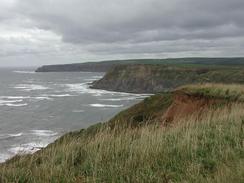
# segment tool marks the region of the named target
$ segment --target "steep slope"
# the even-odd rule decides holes
[[[179,66],[153,65],[121,65],[113,68],[100,80],[93,83],[92,88],[99,89],[103,89],[107,90],[124,92],[139,93],[156,93],[171,90],[179,86],[187,84],[202,83],[206,82],[221,83],[244,83],[244,69],[226,68],[218,68],[196,67],[191,67],[191,68],[183,66],[179,67]]]

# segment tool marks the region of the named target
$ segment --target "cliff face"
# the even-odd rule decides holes
[[[213,107],[217,105],[222,105],[226,103],[226,100],[224,99],[213,98],[205,97],[200,95],[196,95],[188,94],[183,91],[176,91],[175,93],[174,91],[173,101],[166,111],[160,118],[162,123],[167,125],[167,124],[172,122],[175,121],[179,121],[180,119],[184,119],[185,117],[196,116],[201,117],[201,114],[204,114],[204,111],[210,109],[208,108]]]
[[[187,67],[183,67],[160,65],[122,65],[112,68],[101,80],[93,82],[92,88],[123,92],[140,93],[156,93],[170,90],[182,85],[189,84],[208,82],[225,83],[244,83],[244,70],[226,69],[222,69],[220,68],[216,69],[212,69],[196,67],[191,68]]]

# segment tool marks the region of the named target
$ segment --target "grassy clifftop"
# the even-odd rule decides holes
[[[46,148],[32,155],[28,155],[17,157],[0,166],[0,182],[134,182],[143,183],[158,182],[162,183],[175,182],[212,182],[227,183],[232,182],[239,183],[243,182],[244,176],[243,125],[244,104],[241,99],[243,95],[243,86],[229,85],[214,85],[210,84],[202,86],[188,86],[178,89],[172,93],[163,93],[150,97],[133,107],[120,113],[107,123],[95,125],[85,130],[68,134],[64,136]],[[182,92],[193,99],[210,100],[217,98],[217,101],[225,100],[227,105],[212,108],[210,104],[203,112],[202,116],[189,114],[172,122],[175,126],[165,126],[160,122],[162,116],[166,114],[170,108],[180,101],[182,106],[189,103],[182,98]],[[132,121],[131,126],[126,125],[125,128],[117,128],[110,125],[120,125],[127,124]],[[229,96],[240,96],[233,100],[221,94],[223,93],[229,94]]]
[[[112,69],[100,80],[94,82],[92,88],[104,89],[108,90],[117,91],[137,93],[155,93],[170,90],[182,85],[189,84],[204,83],[208,82],[217,83],[244,83],[244,69],[237,68],[219,67],[196,66],[194,67],[183,66],[157,65],[150,65],[123,65],[117,66]]]
[[[239,67],[243,67],[244,65],[244,58],[240,58],[236,57],[238,58],[179,58],[157,59],[139,59],[117,60],[103,61],[97,62],[75,63],[74,64],[52,65],[47,65],[37,68],[36,72],[80,72],[84,71],[93,72],[105,72],[117,65],[121,65],[148,64],[152,64],[173,65],[183,65],[192,67],[193,66],[202,66],[200,65],[207,66],[218,66]]]

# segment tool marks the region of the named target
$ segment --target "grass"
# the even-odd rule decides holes
[[[228,85],[224,84],[214,84],[208,83],[204,84],[192,85],[188,85],[181,87],[175,90],[179,90],[189,94],[197,95],[207,97],[214,98],[218,98],[227,100],[243,102],[244,100],[244,89],[243,85],[232,84]]]
[[[123,128],[129,127],[127,126],[133,127],[141,125],[145,125],[145,121],[151,122],[157,120],[157,117],[158,118],[164,114],[164,113],[172,103],[173,101],[173,97],[171,93],[167,92],[163,93],[160,93],[152,96],[145,99],[141,102],[133,106],[128,109],[121,112],[114,117],[109,121],[110,126],[114,127],[115,126]]]

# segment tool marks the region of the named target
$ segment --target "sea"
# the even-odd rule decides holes
[[[90,89],[89,87],[93,81],[97,80],[103,77],[104,73],[81,72],[49,73],[35,73],[33,68],[1,68],[0,71],[0,162],[3,162],[12,157],[19,154],[33,153],[48,145],[67,132],[79,130],[90,126],[99,122],[103,122],[109,119],[121,111],[144,99],[149,95],[143,94],[133,94],[107,91],[103,90]]]

